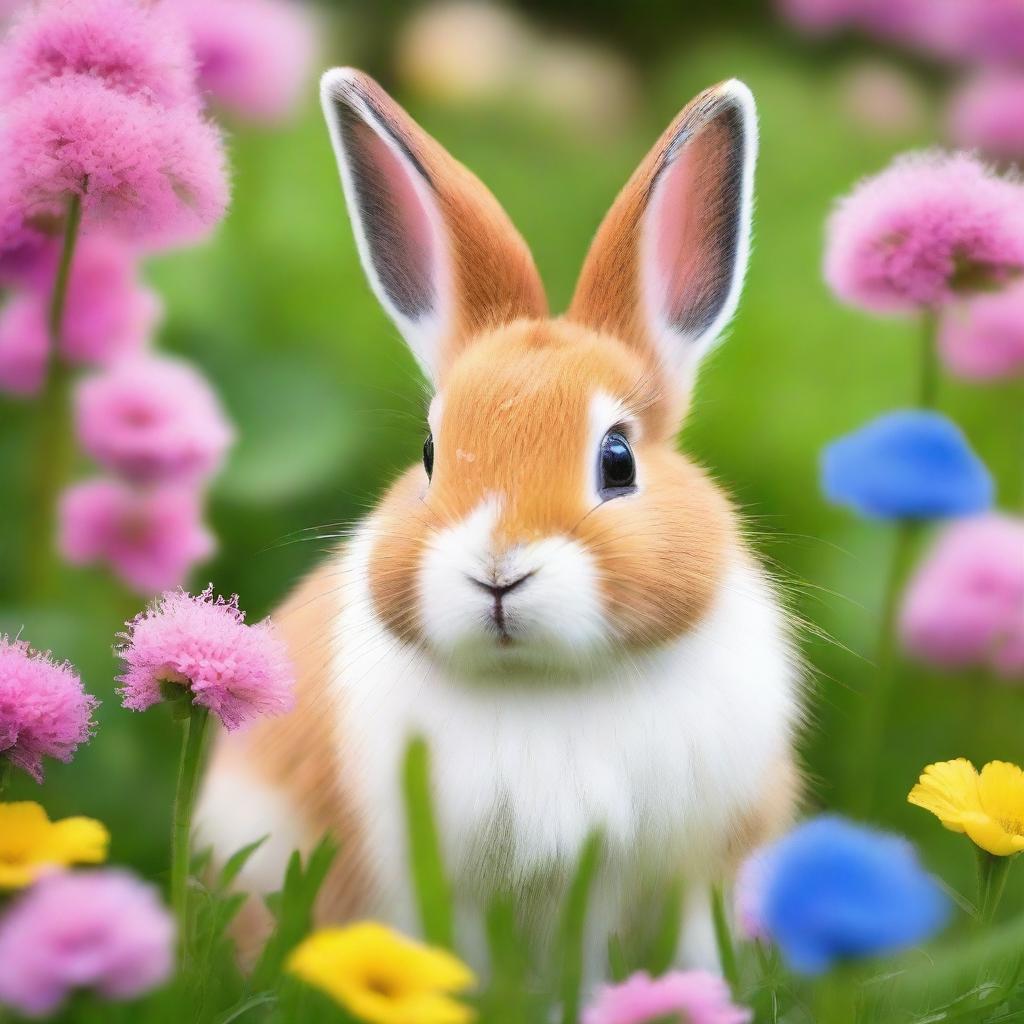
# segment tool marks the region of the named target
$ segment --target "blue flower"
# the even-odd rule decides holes
[[[938,413],[922,411],[900,411],[882,416],[824,448],[822,460],[822,489],[831,502],[850,506],[866,517],[880,519],[930,519],[966,515],[984,511],[993,501],[993,482],[986,468],[970,448],[961,430],[951,421]]]
[[[759,931],[777,945],[791,969],[804,974],[822,973],[837,961],[896,952],[928,939],[945,924],[951,908],[935,880],[922,868],[912,846],[901,837],[865,828],[839,817],[823,816],[805,823],[759,855],[768,870],[757,911]]]

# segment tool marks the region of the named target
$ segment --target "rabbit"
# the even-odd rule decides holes
[[[513,892],[542,943],[588,834],[601,830],[603,859],[590,904],[586,949],[588,975],[601,976],[608,934],[634,925],[644,894],[683,878],[686,895],[678,964],[710,967],[716,961],[708,887],[729,878],[741,858],[790,822],[802,790],[794,749],[803,703],[800,665],[783,602],[744,540],[735,508],[707,473],[675,449],[700,362],[717,342],[737,308],[750,248],[757,127],[753,96],[741,81],[726,81],[700,94],[681,111],[627,183],[597,231],[567,313],[552,319],[532,256],[491,193],[363,72],[333,68],[322,79],[322,100],[357,246],[369,283],[432,386],[422,462],[404,472],[353,535],[297,588],[274,617],[298,668],[297,708],[291,715],[218,740],[199,809],[199,835],[223,856],[269,832],[241,879],[254,895],[278,888],[289,852],[309,849],[325,831],[337,835],[342,850],[321,894],[318,919],[332,923],[372,916],[414,934],[419,926],[408,872],[400,777],[403,752],[414,735],[429,743],[435,813],[455,900],[459,950],[477,968],[486,960],[481,918],[494,891]],[[243,927],[252,941],[263,925],[254,900]]]

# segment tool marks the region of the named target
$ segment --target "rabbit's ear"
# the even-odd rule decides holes
[[[747,264],[751,229],[753,177],[757,145],[756,111],[752,95],[745,85],[733,79],[701,93],[679,114],[621,192],[600,227],[586,259],[568,315],[570,319],[613,334],[653,357],[657,366],[671,376],[673,385],[688,390],[700,359],[714,343],[736,310]]]
[[[426,374],[436,383],[460,347],[478,333],[523,317],[546,317],[547,303],[537,271],[525,243],[490,192],[421,128],[368,76],[353,69],[339,68],[327,72],[321,82],[321,96],[364,269],[380,302],[400,330]]]

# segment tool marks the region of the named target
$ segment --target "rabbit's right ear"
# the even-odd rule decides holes
[[[524,317],[546,317],[547,303],[537,271],[525,243],[490,192],[413,121],[370,77],[354,69],[336,68],[322,76],[321,96],[364,269],[380,302],[400,330],[427,376],[437,383],[461,347],[475,335]]]

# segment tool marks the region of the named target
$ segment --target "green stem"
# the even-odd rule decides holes
[[[1004,892],[1013,858],[996,856],[978,848],[977,852],[978,878],[978,902],[979,924],[984,926],[991,924]]]
[[[62,247],[49,309],[49,331],[52,350],[51,355],[56,360],[60,358],[59,347],[61,338],[71,267],[80,229],[82,214],[81,194],[74,193],[69,200]]]
[[[717,948],[723,976],[736,995],[739,982],[739,975],[736,956],[725,908],[722,885],[714,885],[711,890],[711,908]]]
[[[56,571],[55,535],[56,531],[56,506],[59,493],[70,469],[70,373],[61,356],[62,329],[70,275],[81,223],[81,195],[75,194],[69,200],[62,247],[49,306],[48,324],[50,347],[50,365],[43,395],[38,406],[38,437],[31,468],[33,478],[29,508],[31,513],[26,550],[27,592],[36,599],[45,599],[53,594]]]
[[[183,721],[183,738],[173,813],[171,868],[171,903],[179,926],[179,946],[183,959],[187,954],[189,943],[189,884],[192,816],[198,788],[204,743],[209,717],[208,709],[193,704],[189,714]]]
[[[0,798],[2,798],[10,783],[13,773],[13,766],[7,758],[2,758],[0,761]]]
[[[871,811],[877,774],[875,768],[879,762],[895,682],[897,662],[897,614],[903,582],[912,561],[920,526],[917,521],[907,520],[898,525],[884,589],[881,610],[881,622],[875,661],[875,680],[864,696],[857,736],[848,770],[848,797],[853,811],[863,815]]]
[[[920,408],[931,409],[937,405],[939,374],[936,339],[938,324],[938,314],[932,310],[928,310],[922,315],[917,403]]]

